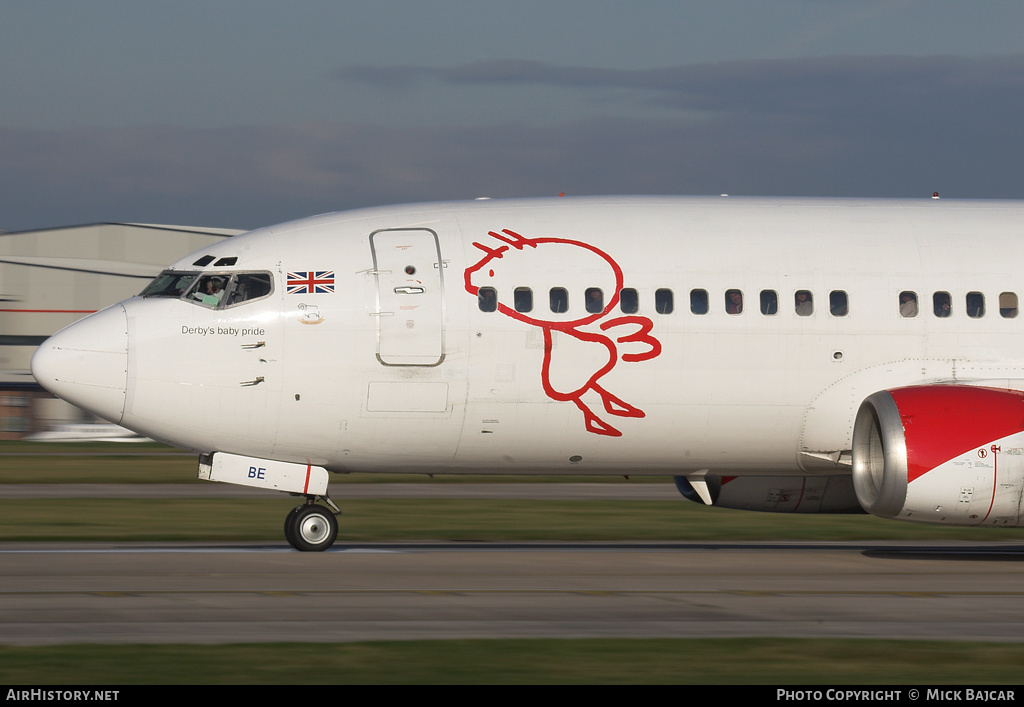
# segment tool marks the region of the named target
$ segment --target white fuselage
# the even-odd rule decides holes
[[[129,429],[182,447],[323,466],[332,471],[663,474],[693,472],[787,474],[846,473],[854,421],[861,402],[877,390],[928,382],[1024,379],[1023,317],[1016,316],[1016,297],[1024,294],[1024,203],[994,202],[619,197],[427,204],[329,214],[249,232],[183,258],[169,269],[230,280],[233,273],[272,279],[272,291],[227,307],[171,296],[134,297],[51,338],[53,350],[82,337],[99,343],[63,346],[79,352],[67,365],[90,368],[92,378],[64,374],[52,360],[40,360],[51,390]],[[935,293],[949,293],[950,316],[935,316]],[[901,292],[916,295],[917,316],[900,311]],[[733,289],[741,293],[742,313],[728,314]],[[498,301],[494,311],[483,311],[488,294]],[[595,289],[596,310],[585,309]]]

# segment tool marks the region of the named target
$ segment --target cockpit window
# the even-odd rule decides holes
[[[207,273],[166,271],[159,276],[140,294],[144,297],[172,297],[179,298],[211,308],[220,308],[231,307],[268,296],[273,292],[273,283],[272,274],[264,272]]]
[[[199,273],[193,272],[164,271],[141,292],[141,297],[181,297],[193,284]]]
[[[197,285],[188,293],[188,299],[210,307],[217,308],[225,296],[225,286],[227,278],[221,275],[205,275],[199,279]]]
[[[270,294],[273,290],[272,279],[269,273],[239,273],[234,275],[228,289],[229,293],[226,300],[229,307],[264,297]]]

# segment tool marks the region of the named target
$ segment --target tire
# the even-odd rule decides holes
[[[294,548],[299,549],[296,545],[295,534],[295,525],[298,512],[302,510],[305,506],[303,505],[296,505],[287,515],[284,522],[284,535],[289,544]]]
[[[292,520],[292,533],[291,544],[298,550],[306,552],[317,552],[326,550],[335,542],[338,532],[338,527],[335,515],[325,507],[318,505],[305,505],[288,515]],[[286,520],[286,533],[288,524]]]

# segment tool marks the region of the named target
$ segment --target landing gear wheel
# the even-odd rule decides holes
[[[292,547],[296,547],[295,534],[295,525],[298,512],[302,510],[306,505],[298,505],[286,515],[284,526],[284,534],[287,541]]]
[[[298,550],[307,552],[327,550],[337,539],[338,528],[337,521],[334,514],[330,510],[319,505],[304,505],[290,512],[285,523],[285,534],[291,545]]]

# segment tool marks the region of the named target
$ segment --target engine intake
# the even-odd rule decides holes
[[[927,385],[881,391],[866,398],[856,416],[853,438],[853,484],[859,503],[868,512],[881,517],[953,525],[989,525],[1018,526],[1022,524],[1021,496],[1024,485],[1024,395],[1021,391],[958,385]]]
[[[891,394],[887,391],[880,391],[867,398],[859,409],[855,424],[853,440],[853,483],[858,500],[864,510],[876,516],[892,518],[899,514],[906,502],[907,492],[907,453],[905,436],[899,410]]]

